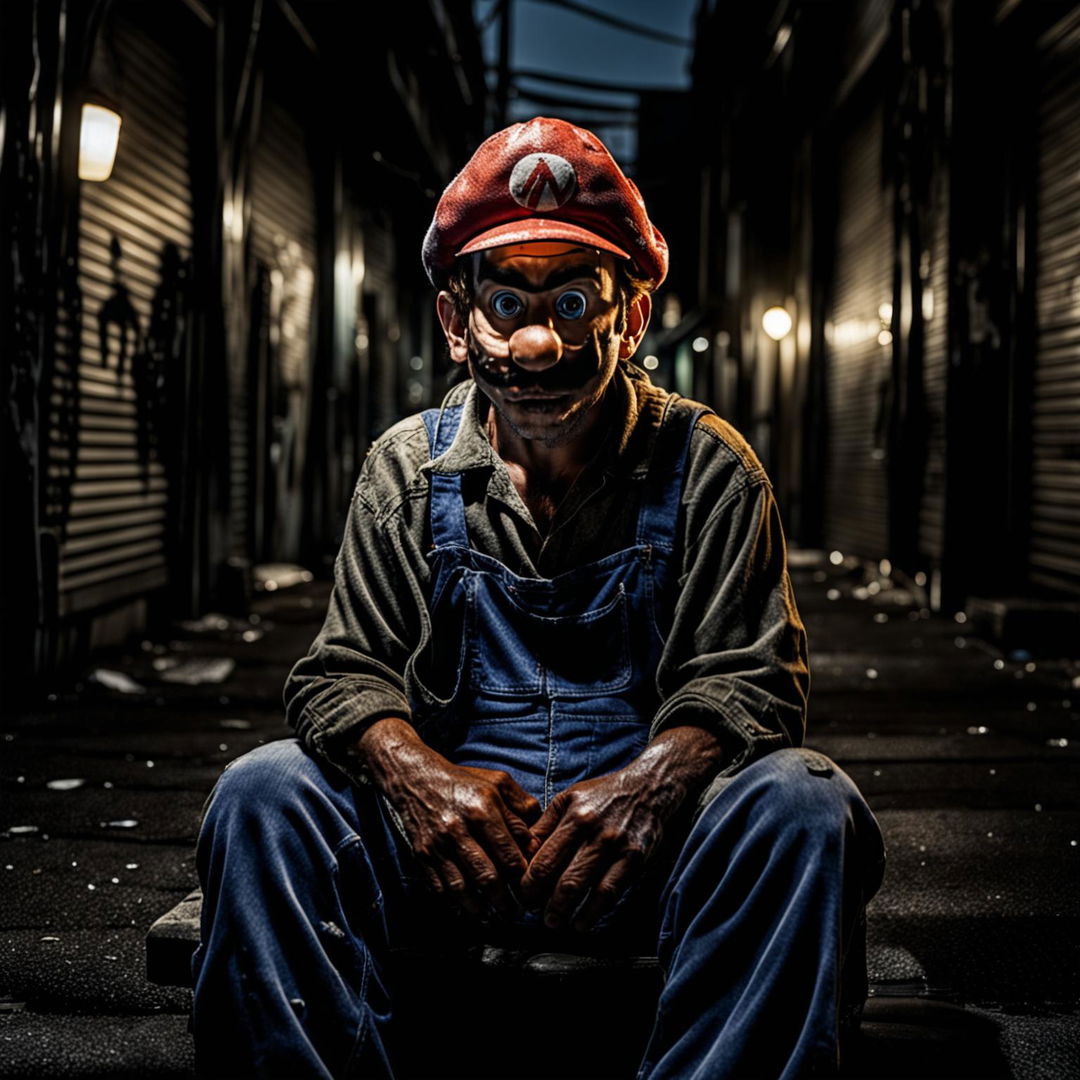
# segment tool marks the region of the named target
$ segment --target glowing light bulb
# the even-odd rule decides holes
[[[87,103],[82,106],[78,173],[80,179],[100,182],[109,179],[114,165],[118,144],[121,121],[120,115],[112,109],[98,104]]]
[[[774,306],[765,311],[762,317],[762,327],[767,335],[774,340],[778,341],[785,337],[790,331],[792,326],[792,318],[785,308],[778,306]]]

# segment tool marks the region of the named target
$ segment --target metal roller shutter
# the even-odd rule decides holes
[[[364,285],[364,310],[370,344],[369,389],[368,412],[371,428],[369,435],[372,440],[400,419],[399,396],[400,366],[397,362],[395,334],[396,327],[395,260],[393,237],[389,223],[381,218],[369,218],[364,228],[366,265]]]
[[[826,394],[829,445],[825,497],[825,539],[828,544],[844,552],[877,559],[887,554],[887,483],[885,469],[886,406],[890,366],[889,348],[878,342],[883,326],[881,306],[891,302],[893,253],[890,194],[881,185],[882,113],[879,104],[847,134],[840,144],[837,241],[832,313],[826,324]]]
[[[927,455],[919,520],[919,546],[921,554],[937,564],[942,558],[944,543],[945,444],[946,426],[945,404],[948,361],[947,312],[948,274],[948,191],[945,181],[946,175],[943,170],[939,175],[929,227],[929,241],[924,253],[925,264],[921,269],[923,288],[922,313],[924,325],[923,386],[927,418]]]
[[[269,294],[263,307],[270,371],[264,381],[262,395],[248,384],[250,369],[247,357],[234,357],[233,390],[238,409],[244,412],[243,428],[234,431],[234,519],[246,525],[254,511],[272,519],[263,522],[268,538],[264,551],[278,559],[298,558],[303,511],[302,484],[309,409],[317,255],[314,180],[308,157],[304,132],[297,118],[272,98],[265,100],[258,136],[253,150],[251,193],[251,248],[254,260],[268,272]],[[250,453],[247,416],[256,408],[269,418],[268,475],[263,507],[249,509],[246,501],[249,486],[246,471]]]
[[[46,519],[59,532],[59,612],[60,616],[109,604],[162,586],[167,579],[165,542],[168,490],[162,440],[167,438],[161,382],[170,376],[159,336],[163,320],[175,316],[182,267],[191,252],[192,228],[185,93],[176,61],[163,47],[135,28],[119,21],[112,29],[116,55],[123,58],[120,140],[113,175],[105,183],[83,182],[80,194],[78,285],[82,311],[64,311],[51,392],[49,468],[45,494]]]
[[[1029,572],[1031,582],[1059,593],[1080,595],[1080,291],[1077,286],[1077,269],[1080,264],[1080,15],[1077,11],[1040,41],[1039,145],[1036,220],[1036,322],[1032,430],[1033,445],[1031,489],[1032,503]]]

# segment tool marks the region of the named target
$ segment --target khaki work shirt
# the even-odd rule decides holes
[[[486,434],[488,400],[469,379],[448,392],[443,406],[466,402],[461,424],[450,449],[432,463],[427,432],[419,413],[398,422],[374,442],[365,460],[352,499],[325,621],[306,656],[295,664],[283,690],[288,721],[305,745],[360,783],[368,779],[352,748],[371,722],[391,715],[411,719],[409,680],[423,650],[436,650],[428,610],[431,576],[425,553],[431,547],[429,471],[464,472],[462,487],[470,544],[522,576],[551,577],[633,545],[642,488],[668,392],[652,384],[646,371],[622,361],[612,381],[621,421],[560,502],[548,533],[542,536]],[[661,704],[651,722],[650,739],[669,727],[690,724],[706,727],[720,738],[725,748],[721,782],[772,749],[803,745],[810,678],[806,637],[786,568],[786,548],[772,486],[750,445],[727,421],[708,413],[694,427],[687,461],[673,571],[678,596],[656,675]]]

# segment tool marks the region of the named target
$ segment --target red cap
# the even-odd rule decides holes
[[[441,195],[423,244],[422,259],[429,278],[438,287],[457,256],[506,244],[540,240],[566,240],[596,247],[632,261],[640,274],[658,286],[667,274],[668,252],[666,241],[649,219],[640,192],[632,180],[625,176],[604,145],[593,133],[557,118],[538,117],[503,129],[486,139]]]

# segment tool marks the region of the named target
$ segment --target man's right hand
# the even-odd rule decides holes
[[[398,717],[387,717],[371,725],[356,745],[374,780],[399,815],[432,889],[473,915],[484,914],[485,902],[505,917],[517,913],[520,905],[507,887],[518,883],[539,843],[530,834],[530,825],[540,816],[541,806],[507,772],[454,764],[425,744],[410,724]]]

